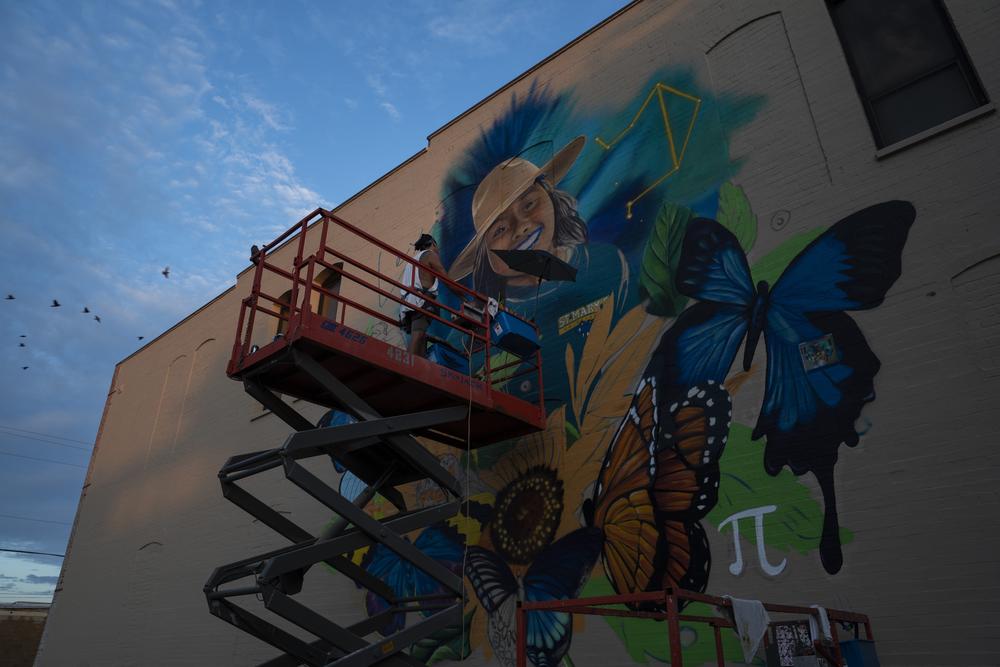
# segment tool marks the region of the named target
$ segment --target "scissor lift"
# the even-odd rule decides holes
[[[466,362],[461,369],[439,364],[361,332],[356,323],[367,316],[398,327],[394,313],[404,292],[416,292],[373,266],[379,253],[397,265],[414,260],[326,210],[318,209],[252,256],[255,268],[250,294],[243,300],[228,375],[243,382],[246,392],[295,430],[280,446],[231,457],[218,473],[225,497],[292,544],[216,568],[204,588],[211,613],[279,649],[283,654],[263,664],[355,667],[421,664],[405,652],[414,643],[446,627],[461,624],[464,597],[462,577],[420,551],[404,535],[458,515],[464,497],[460,482],[418,441],[417,436],[466,451],[544,428],[540,352],[506,352],[500,364],[494,325],[505,318],[538,334],[534,325],[442,275],[437,276],[454,298],[429,302],[421,309],[458,348]],[[305,586],[308,569],[322,562],[390,602],[386,612],[345,625],[325,617],[294,598]],[[313,534],[244,489],[238,482],[274,469],[340,517],[320,534]],[[349,559],[353,551],[381,543],[440,584],[441,594],[400,598],[388,585]],[[302,465],[306,458],[329,456],[368,485],[352,502]],[[319,428],[282,397],[292,397],[348,413],[355,423]],[[400,486],[429,479],[445,492],[446,501],[431,507],[408,509]],[[310,639],[306,641],[238,603],[256,596],[268,611],[301,628]],[[434,612],[387,637],[368,638],[396,613]],[[363,510],[377,492],[399,511],[379,520]],[[537,389],[537,400],[526,400],[505,390],[529,378]],[[339,275],[337,292],[317,277]],[[391,306],[391,315],[378,308],[376,295]]]

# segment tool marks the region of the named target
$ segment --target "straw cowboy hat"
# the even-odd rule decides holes
[[[578,157],[586,141],[586,137],[578,136],[557,152],[549,162],[539,167],[528,161],[517,157],[511,158],[492,169],[477,187],[472,200],[472,212],[475,235],[454,261],[449,271],[449,277],[459,281],[472,273],[479,244],[492,223],[519,197],[535,183],[538,177],[543,175],[553,187],[564,178]]]

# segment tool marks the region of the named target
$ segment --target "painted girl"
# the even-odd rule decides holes
[[[492,169],[476,188],[472,202],[472,219],[475,232],[474,237],[459,254],[449,270],[449,276],[459,281],[472,274],[474,289],[492,296],[507,296],[508,288],[536,287],[538,278],[511,269],[490,250],[545,250],[572,264],[579,264],[578,252],[584,253],[587,240],[587,224],[578,216],[576,199],[555,187],[566,175],[581,152],[586,140],[581,135],[564,147],[547,163],[541,167],[519,157],[509,158]]]

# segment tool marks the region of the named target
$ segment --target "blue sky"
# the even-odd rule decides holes
[[[115,363],[224,290],[245,266],[250,243],[267,241],[315,206],[334,207],[426,145],[429,134],[625,4],[625,0],[377,0],[326,2],[61,2],[0,0],[0,407],[0,548],[63,553]],[[0,601],[50,599],[61,559],[0,553]]]

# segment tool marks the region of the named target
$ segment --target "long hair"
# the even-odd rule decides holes
[[[566,192],[554,188],[542,174],[534,181],[547,192],[552,203],[554,212],[554,223],[553,244],[555,248],[574,248],[586,244],[588,239],[587,225],[578,212],[578,201]],[[477,247],[473,272],[473,288],[477,291],[496,298],[505,297],[506,279],[495,272],[490,264],[488,235],[484,234]]]

